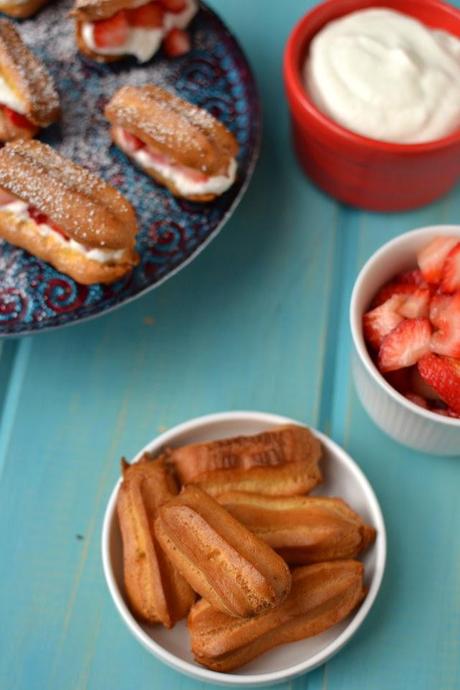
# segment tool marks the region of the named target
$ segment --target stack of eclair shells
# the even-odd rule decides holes
[[[154,459],[144,456],[138,464],[123,466],[123,480],[118,497],[118,510],[123,542],[125,591],[133,613],[140,621],[161,622],[169,627],[187,614],[193,654],[199,663],[215,671],[226,672],[236,669],[275,646],[319,634],[348,616],[365,597],[363,564],[354,559],[375,540],[375,531],[340,498],[304,496],[321,481],[321,443],[307,428],[295,425],[283,425],[256,435],[225,439],[164,450],[160,458]],[[181,586],[164,591],[166,578]],[[203,597],[193,605],[192,591]],[[213,496],[207,491],[203,476],[210,484]],[[281,480],[276,472],[285,471]]]

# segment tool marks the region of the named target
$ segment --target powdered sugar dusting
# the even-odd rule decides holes
[[[23,39],[41,58],[53,76],[60,95],[63,112],[61,122],[43,132],[41,138],[56,148],[62,155],[75,161],[101,177],[127,197],[136,209],[140,228],[137,245],[142,261],[132,274],[111,286],[81,286],[25,252],[0,241],[0,333],[19,333],[62,325],[103,312],[146,291],[182,266],[215,234],[240,194],[246,177],[251,170],[257,149],[259,125],[258,101],[250,70],[236,42],[212,12],[202,8],[191,24],[193,51],[182,58],[169,60],[160,52],[147,64],[139,66],[133,58],[108,65],[98,64],[76,54],[73,22],[68,16],[72,4],[71,0],[52,3],[34,18],[17,24]],[[240,148],[238,162],[239,176],[233,187],[211,205],[197,204],[176,199],[133,165],[122,152],[110,144],[109,125],[103,114],[104,106],[123,84],[141,85],[150,82],[165,87],[208,111],[220,120],[236,135]]]

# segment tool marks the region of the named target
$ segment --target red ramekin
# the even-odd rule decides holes
[[[302,70],[312,38],[328,22],[357,10],[372,7],[387,7],[417,18],[429,27],[442,29],[460,37],[460,11],[438,0],[326,0],[304,16],[295,27],[288,40],[284,56],[284,80],[291,116],[294,146],[301,165],[315,183],[340,201],[369,210],[382,211],[401,211],[427,204],[448,192],[460,176],[460,128],[454,133],[441,139],[421,144],[397,144],[378,141],[351,132],[320,112],[310,99],[303,84]]]

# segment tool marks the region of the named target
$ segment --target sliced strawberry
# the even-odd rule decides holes
[[[413,403],[423,408],[428,409],[428,405],[427,401],[423,397],[413,393],[407,393],[405,397]]]
[[[27,130],[31,130],[35,128],[34,124],[28,120],[28,118],[5,105],[3,105],[3,110],[5,114],[13,125],[18,128]]]
[[[449,306],[454,296],[442,294],[436,294],[431,297],[429,308],[429,317],[432,323],[435,327],[442,328],[441,324],[443,323],[443,314]]]
[[[460,358],[460,290],[455,294],[446,305],[443,310],[436,314],[435,324],[439,329],[433,334],[430,347],[432,352],[446,356]]]
[[[448,254],[458,241],[455,237],[441,236],[436,238],[421,250],[417,255],[417,262],[426,281],[430,283],[440,283],[444,262]]]
[[[134,152],[141,149],[145,147],[144,142],[136,136],[124,129],[123,130],[123,138],[127,147],[128,147],[130,151]]]
[[[404,320],[392,331],[384,338],[379,353],[378,364],[380,371],[385,372],[411,366],[419,361],[419,359],[429,352],[431,336],[431,325],[428,319],[423,318],[419,319],[408,319]]]
[[[408,294],[400,308],[398,309],[398,313],[408,319],[428,317],[429,311],[429,306],[431,294],[430,290],[426,288],[419,288],[415,286],[405,286],[408,287],[412,287],[413,291]]]
[[[460,414],[460,361],[449,357],[444,357],[434,354],[427,354],[418,361],[418,369],[423,379],[436,390],[441,398],[456,414]]]
[[[203,183],[208,182],[209,176],[202,172],[198,170],[193,169],[189,167],[181,166],[181,172],[192,181],[198,183]]]
[[[48,218],[47,224],[57,233],[67,240],[69,239],[65,232],[61,229],[61,227],[54,222],[49,219]]]
[[[460,419],[460,414],[455,412],[453,409],[449,408],[444,409],[438,408],[431,408],[431,411],[436,412],[436,413],[447,417]]]
[[[100,48],[115,48],[123,45],[126,41],[128,37],[130,28],[126,11],[123,10],[106,19],[94,22],[93,38],[96,46]]]
[[[372,306],[375,307],[379,306],[396,294],[409,295],[413,294],[418,288],[418,286],[414,284],[399,282],[397,279],[384,285],[376,294],[372,302]]]
[[[443,292],[450,293],[460,290],[460,242],[457,243],[449,252],[443,266],[441,282],[441,289]]]
[[[170,157],[157,151],[149,146],[146,151],[149,156],[154,164],[161,165],[173,166],[174,165]]]
[[[170,57],[178,57],[183,55],[190,51],[191,47],[191,42],[190,35],[185,31],[180,29],[174,28],[164,37],[163,45],[165,53]]]
[[[409,387],[413,393],[431,402],[438,401],[440,400],[438,393],[422,378],[416,365],[407,370],[399,370],[402,371],[409,371]]]
[[[29,206],[28,211],[28,213],[31,219],[35,221],[35,223],[40,224],[48,224],[48,216],[37,209],[37,208],[33,206]]]
[[[163,26],[165,10],[160,3],[155,1],[156,2],[150,2],[146,4],[130,10],[127,10],[127,14],[128,22],[131,26],[141,28],[159,28]]]
[[[14,195],[5,190],[0,188],[0,206],[4,206],[11,203],[15,201],[17,201],[17,197]]]
[[[396,294],[379,306],[363,315],[363,332],[365,340],[372,346],[378,350],[384,338],[404,319],[398,312],[399,307],[403,304],[405,297],[402,295]]]
[[[161,4],[167,12],[174,13],[180,13],[186,9],[187,5],[187,0],[160,0]]]
[[[420,287],[428,287],[428,283],[424,278],[422,273],[419,269],[412,270],[401,273],[396,276],[395,281],[401,284],[409,284],[416,285]]]

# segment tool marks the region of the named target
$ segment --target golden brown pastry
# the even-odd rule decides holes
[[[236,177],[238,145],[234,136],[225,126],[205,110],[179,98],[163,88],[150,84],[141,87],[125,86],[118,91],[106,107],[105,114],[112,125],[112,138],[119,148],[159,183],[169,188],[174,195],[194,201],[203,202],[211,201],[224,192],[232,185]]]
[[[64,158],[48,146],[38,141],[31,140],[9,143],[0,152],[0,237],[32,253],[83,284],[110,283],[127,274],[139,261],[134,247],[137,228],[135,213],[131,205],[120,193],[87,170]]]
[[[243,436],[204,443],[198,443],[171,450],[167,456],[182,484],[196,483],[208,493],[215,496],[230,491],[239,491],[275,495],[291,495],[307,493],[322,480],[319,464],[322,450],[320,442],[307,428],[295,425],[283,425],[262,433],[250,436]]]
[[[97,62],[110,62],[119,60],[128,55],[135,56],[140,63],[149,61],[160,47],[164,38],[168,46],[171,42],[171,33],[182,34],[198,10],[198,0],[148,0],[142,3],[137,0],[76,0],[72,13],[75,19],[76,38],[78,50]],[[177,50],[177,55],[184,51]]]
[[[287,563],[296,565],[339,559],[353,559],[375,539],[375,529],[368,525],[340,498],[295,496],[287,497],[276,497],[239,492],[229,492],[218,497],[218,502],[237,519],[279,553]]]
[[[195,599],[195,595],[187,583],[165,556],[156,541],[153,526],[159,507],[177,493],[177,487],[162,458],[152,460],[145,454],[140,461],[131,465],[122,460],[123,482],[118,493],[117,508],[123,543],[124,581],[127,597],[134,615],[139,619],[152,623],[160,622],[170,629],[177,621],[186,616]]]
[[[4,142],[19,139],[29,139],[35,136],[40,129],[48,126],[57,120],[59,116],[59,97],[54,86],[52,78],[44,66],[32,52],[25,45],[14,25],[6,19],[0,19],[0,141]]]
[[[344,619],[360,604],[366,593],[363,582],[363,566],[359,561],[348,560],[319,563],[292,570],[292,590],[283,604],[254,618],[237,619],[215,609],[204,599],[193,606],[188,619],[192,650],[196,661],[215,671],[228,672],[240,667],[267,651],[279,645],[307,638],[321,633]]]
[[[0,12],[1,12],[15,18],[27,18],[35,14],[40,9],[47,4],[50,0],[0,0]]]
[[[280,604],[289,593],[291,577],[287,565],[273,550],[236,520],[214,500],[197,487],[188,485],[177,497],[160,507],[155,524],[155,534],[164,552],[195,591],[208,600],[217,608],[233,616],[251,616]]]

